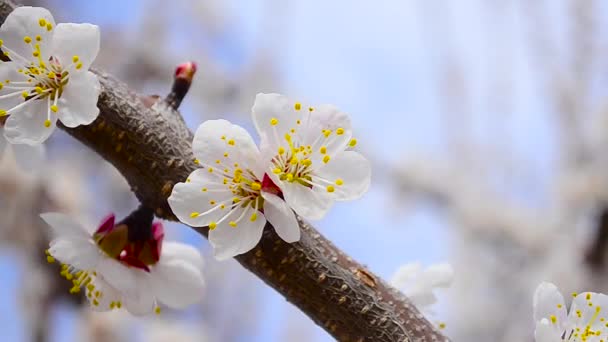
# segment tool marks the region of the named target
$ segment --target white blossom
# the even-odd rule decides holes
[[[129,312],[135,315],[145,315],[153,312],[160,313],[159,302],[174,308],[182,308],[200,300],[203,293],[204,285],[202,274],[202,258],[199,252],[192,247],[177,242],[166,242],[162,247],[162,225],[160,235],[155,234],[155,239],[158,244],[159,257],[156,262],[144,268],[135,267],[127,259],[123,259],[124,251],[120,251],[119,235],[113,235],[112,247],[119,246],[119,254],[114,258],[109,251],[102,248],[99,239],[111,232],[114,226],[114,217],[112,216],[105,220],[95,232],[89,231],[65,215],[58,213],[46,213],[41,216],[54,231],[55,238],[51,241],[47,259],[50,263],[59,260],[62,264],[61,275],[74,283],[70,293],[79,293],[83,288],[93,309],[99,311],[119,309],[124,305]]]
[[[299,227],[294,213],[280,197],[280,191],[264,172],[264,165],[258,148],[246,130],[225,120],[209,120],[200,125],[194,137],[193,148],[196,163],[204,168],[191,173],[186,182],[176,184],[168,201],[173,211],[180,221],[192,226],[199,227],[206,226],[210,227],[209,240],[214,249],[214,254],[217,259],[223,260],[249,251],[259,242],[266,222],[270,222],[279,236],[287,242],[299,241],[300,235]]]
[[[352,138],[352,129],[349,117],[332,105],[322,105],[317,107],[307,106],[278,94],[257,94],[253,108],[253,119],[258,132],[261,137],[261,149],[264,161],[264,170],[281,190],[286,202],[302,217],[310,219],[319,219],[323,217],[335,201],[353,200],[363,195],[369,187],[371,175],[371,165],[360,153],[345,150],[356,145],[356,140]]]
[[[0,28],[0,46],[10,61],[0,63],[0,116],[8,116],[5,126],[4,135],[11,143],[35,145],[44,142],[54,130],[58,119],[67,127],[91,124],[99,114],[97,102],[100,91],[100,85],[96,75],[87,70],[98,54],[100,42],[100,30],[96,25],[64,23],[56,25],[50,12],[44,8],[34,7],[19,7],[10,13]]]
[[[586,292],[579,294],[573,293],[574,298],[568,312],[563,296],[554,284],[543,282],[536,289],[533,300],[534,312],[534,319],[536,323],[535,336],[536,342],[576,341],[597,342],[607,341],[608,336],[607,318],[608,308],[608,296],[600,293]]]
[[[438,301],[434,291],[439,288],[449,288],[453,281],[454,275],[454,271],[451,265],[446,263],[434,264],[425,268],[418,262],[404,264],[398,269],[390,280],[390,284],[403,292],[418,309],[428,316],[434,316],[435,314],[431,307]],[[438,328],[445,328],[445,323],[441,322],[437,322]]]

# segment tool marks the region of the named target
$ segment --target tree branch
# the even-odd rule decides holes
[[[300,220],[302,235],[301,241],[293,244],[284,243],[267,225],[260,243],[255,249],[236,258],[238,262],[276,290],[305,313],[315,322],[340,341],[449,341],[432,326],[404,296],[337,248],[307,223]],[[94,70],[99,77],[102,89],[98,104],[101,114],[93,124],[72,129],[62,127],[66,132],[92,149],[116,167],[127,180],[138,199],[146,206],[154,209],[158,217],[170,220],[175,220],[166,200],[175,184],[186,179],[189,174],[197,168],[193,161],[191,146],[193,135],[186,126],[178,111],[161,99],[150,106],[150,98],[141,98],[124,84],[102,71]],[[15,6],[9,1],[0,1],[0,18],[2,22]],[[194,228],[205,237],[208,232],[207,228]]]

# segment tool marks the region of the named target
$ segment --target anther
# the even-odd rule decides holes
[[[298,103],[295,103],[294,107],[296,111],[299,111],[301,108],[301,103],[297,102]]]
[[[45,119],[44,126],[48,128],[51,126],[51,123],[52,125],[51,121],[47,119],[46,121]]]
[[[270,123],[273,127],[274,126],[278,124],[278,119],[277,119],[273,117],[273,118],[270,119]]]
[[[327,189],[327,192],[332,193],[336,190],[335,189],[332,185],[328,185],[326,189]]]
[[[325,155],[323,159],[324,164],[325,163],[328,163],[330,161],[330,157],[329,155]]]
[[[32,38],[28,36],[25,36],[24,38],[24,42],[27,44],[31,43],[32,42]]]

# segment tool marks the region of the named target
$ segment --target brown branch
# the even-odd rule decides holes
[[[351,258],[342,252],[307,223],[300,221],[302,236],[300,243],[286,244],[267,226],[260,243],[255,249],[236,258],[238,262],[276,290],[339,341],[449,341],[433,327],[405,297]],[[101,114],[93,124],[72,129],[61,127],[68,133],[92,149],[116,167],[127,180],[138,199],[146,206],[154,208],[158,217],[170,220],[176,220],[166,201],[175,183],[182,181],[196,168],[191,150],[192,133],[187,128],[179,112],[162,100],[151,106],[147,106],[142,99],[125,85],[106,73],[96,70],[102,86],[102,92],[98,102]],[[8,1],[0,1],[0,21],[4,20],[14,6]],[[205,237],[208,231],[204,228],[194,228]]]

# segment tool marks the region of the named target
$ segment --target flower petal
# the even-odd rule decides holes
[[[117,261],[108,257],[104,256],[100,261],[96,267],[97,273],[109,284],[120,292],[126,295],[132,295],[140,290],[137,286],[136,271],[143,272],[145,271],[133,270]]]
[[[82,63],[82,67],[78,71],[84,71],[88,70],[90,66],[97,56],[100,48],[100,31],[98,26],[86,23],[81,24],[67,23],[61,23],[56,27],[53,39],[52,55],[58,58],[62,66],[66,66],[73,63],[73,57],[78,56],[78,63]]]
[[[352,151],[343,151],[337,155],[322,167],[316,171],[316,175],[328,181],[332,182],[335,190],[332,194],[335,199],[340,201],[357,199],[363,195],[368,190],[371,179],[371,166],[368,160],[359,153]],[[343,185],[338,185],[339,182]]]
[[[0,109],[12,114],[18,113],[21,111],[9,111],[19,104],[23,103],[24,100],[19,89],[9,89],[10,82],[25,82],[29,78],[23,74],[18,72],[20,66],[17,62],[9,61],[7,62],[0,62],[0,82],[2,85],[0,88],[0,96],[4,96],[4,98],[0,99]],[[7,95],[14,94],[11,96]]]
[[[447,263],[442,263],[440,264],[435,264],[431,265],[424,270],[424,279],[427,283],[429,287],[437,287],[446,288],[450,287],[453,281],[454,277],[454,271],[451,265]]]
[[[567,316],[565,303],[562,295],[554,284],[546,282],[542,282],[536,289],[533,300],[534,316],[534,320],[538,322],[544,318],[548,319],[554,314],[559,325],[564,326]]]
[[[200,252],[195,248],[189,245],[177,242],[169,241],[163,244],[162,254],[161,258],[165,260],[172,260],[174,259],[185,260],[198,269],[202,270],[204,263],[203,259]]]
[[[178,257],[171,258],[167,258],[163,255],[160,261],[152,270],[150,274],[150,281],[154,294],[159,301],[173,308],[183,308],[202,299],[204,288],[204,280],[201,271],[186,258],[182,259]]]
[[[333,204],[333,200],[325,190],[319,191],[315,191],[310,188],[297,183],[279,181],[274,183],[282,189],[285,200],[289,206],[293,208],[297,214],[307,219],[316,220],[323,218]]]
[[[152,286],[149,275],[139,270],[131,270],[136,286],[136,292],[123,293],[124,303],[127,310],[132,314],[136,316],[141,316],[149,314],[153,312],[156,305],[156,303]]]
[[[302,133],[303,139],[307,144],[311,144],[321,137],[321,144],[327,148],[326,154],[332,157],[338,153],[344,151],[352,137],[352,126],[350,118],[347,114],[341,111],[336,106],[325,104],[327,105],[321,105],[314,109],[306,121],[302,125],[304,129]],[[332,131],[327,135],[323,135],[324,130]],[[315,154],[316,158],[320,154]],[[313,164],[317,160],[313,160]]]
[[[47,61],[50,53],[50,45],[53,35],[54,20],[51,14],[47,9],[39,7],[18,7],[10,13],[0,28],[0,37],[3,41],[3,47],[7,48],[20,55],[20,56],[29,60],[36,60],[32,55],[34,49],[34,44],[39,44],[41,53],[41,60]],[[9,52],[9,57],[16,61],[23,62],[13,53]],[[23,39],[27,36],[33,40],[27,44]],[[51,25],[51,30],[48,30],[46,23]],[[37,41],[35,36],[40,36],[41,40]],[[45,20],[42,23],[41,19]],[[39,24],[44,23],[44,25]]]
[[[57,238],[81,238],[87,240],[91,238],[91,237],[83,227],[77,222],[65,214],[54,212],[44,213],[39,215],[52,229]]]
[[[50,119],[51,124],[48,128],[45,124],[47,117],[47,112],[48,108],[45,100],[29,100],[33,102],[17,114],[10,115],[6,121],[4,133],[7,140],[13,144],[23,144],[34,145],[42,143],[51,135],[55,128],[57,116],[51,114]]]
[[[225,221],[209,232],[209,240],[214,249],[214,255],[217,260],[224,260],[246,252],[254,248],[260,240],[262,235],[266,220],[263,215],[258,215],[255,221],[251,222],[249,218],[245,217],[236,227],[229,226]],[[243,211],[235,213],[231,216],[236,217]]]
[[[300,239],[300,229],[294,213],[284,200],[277,196],[266,192],[261,192],[262,196],[265,200],[264,205],[264,215],[269,222],[270,222],[281,239],[289,243],[295,242]]]
[[[82,270],[86,270],[95,269],[102,258],[96,245],[90,240],[86,240],[79,238],[58,238],[60,239],[55,239],[50,242],[49,253],[60,262],[71,265],[76,268]]]
[[[44,163],[46,154],[46,150],[45,145],[38,145],[32,146],[24,144],[13,144],[12,147],[14,157],[17,164],[22,171],[31,172],[35,172],[40,170]],[[5,140],[2,136],[0,140]],[[0,155],[1,153],[1,146],[0,148]]]
[[[110,304],[112,303],[120,302],[122,298],[120,293],[110,285],[101,277],[93,277],[92,283],[94,286],[94,291],[99,291],[99,296],[94,296],[94,293],[90,296],[85,296],[88,300],[92,310],[99,312],[103,312],[108,311],[114,308],[114,306]]]
[[[202,169],[198,169],[191,173],[189,177],[189,182],[176,184],[173,189],[168,201],[171,208],[180,221],[189,225],[197,227],[207,226],[213,221],[218,221],[221,217],[227,213],[232,203],[232,194],[226,186],[218,182],[215,176]],[[225,209],[221,208],[221,203],[225,203]],[[202,190],[207,188],[207,192]],[[212,209],[217,207],[217,209],[210,211]]]
[[[562,332],[557,329],[556,326],[551,324],[548,319],[545,318],[540,321],[536,323],[535,334],[535,342],[557,342],[562,341],[561,336]]]
[[[195,157],[201,162],[208,166],[215,167],[216,161],[220,161],[222,168],[226,167],[231,170],[235,162],[239,164],[241,168],[251,169],[257,177],[261,178],[263,175],[263,170],[260,160],[260,154],[258,148],[250,135],[245,129],[226,120],[210,120],[206,121],[197,128],[193,142],[193,152]]]
[[[606,315],[608,308],[608,296],[600,293],[589,292],[585,292],[577,295],[573,300],[569,313],[568,322],[573,323],[577,326],[584,328],[588,323],[592,330],[600,329],[602,330],[606,329],[605,323]],[[604,318],[604,320],[600,320],[599,318]]]
[[[58,114],[59,119],[65,126],[73,128],[82,125],[87,125],[93,122],[99,114],[99,109],[97,105],[98,98],[101,91],[101,87],[97,76],[91,72],[88,72],[75,74],[71,76],[63,94],[58,101],[58,105],[59,109]]]
[[[255,127],[262,140],[267,139],[265,144],[272,152],[276,153],[278,147],[285,143],[284,138],[285,134],[290,132],[290,129],[297,127],[297,120],[301,119],[302,115],[300,111],[295,109],[295,102],[282,95],[273,93],[269,94],[260,93],[256,96],[252,111],[252,115]]]

